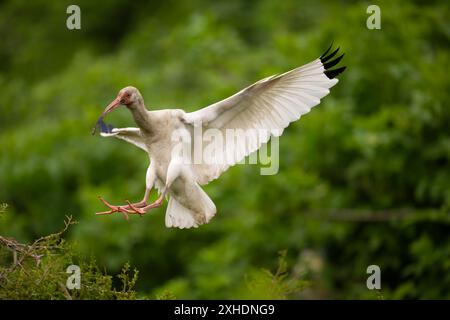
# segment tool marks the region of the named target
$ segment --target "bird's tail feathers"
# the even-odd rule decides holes
[[[204,191],[198,186],[199,196],[199,203],[203,209],[201,213],[197,212],[185,207],[172,196],[169,199],[168,206],[166,211],[165,222],[167,228],[174,227],[182,229],[187,228],[196,228],[200,225],[207,223],[213,218],[216,212],[216,208],[214,203]]]

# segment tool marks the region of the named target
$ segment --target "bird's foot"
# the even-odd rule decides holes
[[[99,195],[99,200],[106,206],[110,209],[109,211],[97,212],[96,215],[107,215],[119,212],[123,214],[125,219],[129,221],[129,214],[142,214],[135,210],[136,209],[140,209],[136,206],[144,205],[146,204],[141,202],[136,204],[132,204],[128,201],[127,200],[128,205],[116,206],[109,203],[101,197]],[[133,210],[128,210],[131,208]]]
[[[159,198],[155,201],[155,202],[149,205],[145,205],[141,207],[136,206],[136,204],[134,204],[130,203],[127,199],[128,207],[134,212],[132,213],[139,214],[141,217],[144,213],[145,214],[151,209],[156,208],[161,206],[164,198],[163,196]],[[130,213],[132,212],[127,212]]]
[[[129,220],[129,214],[137,214],[141,216],[147,213],[151,209],[161,206],[164,198],[164,196],[162,196],[153,203],[147,206],[145,199],[140,202],[136,203],[131,203],[130,201],[126,200],[127,205],[116,206],[109,203],[105,200],[102,197],[98,196],[99,200],[106,206],[110,209],[109,211],[97,212],[96,215],[107,215],[119,212],[123,214],[126,220]]]
[[[137,207],[129,201],[127,200],[125,201],[128,203],[128,207],[131,208],[132,212],[136,214],[139,214],[141,216],[146,213],[147,210],[143,211],[145,210],[142,208]]]
[[[151,209],[156,208],[161,206],[164,199],[164,198],[162,195],[161,197],[157,199],[154,203],[147,205],[142,206],[139,207],[134,204],[130,203],[128,200],[126,201],[128,204],[129,208],[133,210],[135,214],[138,214],[142,216],[142,215],[146,213]]]

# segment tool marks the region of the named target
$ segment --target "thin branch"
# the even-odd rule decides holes
[[[27,258],[31,258],[35,260],[37,265],[39,265],[42,257],[45,255],[43,254],[39,254],[38,251],[45,251],[47,252],[51,250],[60,248],[59,244],[52,245],[48,245],[42,244],[47,241],[60,239],[63,233],[65,233],[72,224],[78,223],[72,219],[72,216],[66,216],[66,220],[64,222],[65,225],[63,229],[57,233],[42,237],[36,240],[30,245],[19,243],[16,239],[0,236],[0,245],[12,252],[13,256],[13,262],[11,266],[3,271],[0,275],[0,279],[5,277],[6,274],[11,272],[18,266],[23,269],[23,261]]]

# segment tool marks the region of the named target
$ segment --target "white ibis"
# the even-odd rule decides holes
[[[101,127],[101,135],[105,137],[115,137],[129,142],[149,153],[150,163],[146,176],[146,187],[143,199],[139,202],[116,206],[110,204],[100,197],[98,198],[111,210],[96,213],[100,215],[120,212],[128,219],[129,214],[143,215],[151,209],[161,206],[166,195],[170,195],[164,224],[168,227],[189,228],[208,223],[216,213],[216,206],[200,186],[217,178],[227,169],[267,143],[271,136],[279,136],[286,127],[321,102],[320,101],[338,81],[335,77],[344,71],[345,67],[330,69],[342,59],[343,54],[333,60],[339,48],[330,53],[331,45],[327,51],[314,61],[285,73],[268,77],[253,84],[228,98],[192,113],[188,113],[180,109],[172,109],[148,111],[144,104],[143,98],[138,89],[130,86],[121,89],[116,98],[106,108],[98,120],[96,127]],[[236,154],[236,157],[228,157],[226,161],[193,163],[173,150],[181,143],[173,137],[176,130],[183,132],[190,144],[194,138],[194,132],[200,126],[204,133],[207,129],[224,134],[226,130],[266,131],[266,135],[248,134],[238,137],[237,143],[230,144],[227,140],[218,153]],[[113,128],[103,122],[104,116],[122,104],[131,111],[138,128]],[[154,186],[159,191],[159,197],[155,202],[148,204],[149,194]],[[211,146],[211,141],[202,145],[202,151]]]

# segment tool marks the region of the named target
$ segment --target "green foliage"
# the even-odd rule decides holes
[[[280,251],[280,255],[278,259],[278,264],[275,274],[266,269],[259,270],[252,273],[247,279],[250,292],[252,299],[274,299],[278,300],[282,299],[286,299],[303,290],[310,284],[304,280],[300,280],[296,278],[289,277],[289,276],[286,258],[287,251]]]
[[[131,277],[130,272],[130,267],[128,263],[124,265],[121,273],[117,276],[122,284],[121,290],[115,289],[113,285],[113,278],[100,270],[93,259],[88,261],[81,258],[71,244],[62,239],[62,235],[73,222],[69,217],[63,231],[40,238],[29,245],[24,245],[10,238],[0,237],[0,299],[81,299],[136,299],[136,294],[134,290],[138,273],[136,269]],[[73,264],[79,265],[81,272],[81,289],[67,289],[66,282],[69,276],[66,272],[67,267]]]
[[[162,293],[158,294],[156,294],[156,300],[176,300],[176,296],[171,292],[168,290],[164,290]]]
[[[381,30],[367,30],[367,2],[273,0],[212,2],[200,0],[136,3],[124,0],[102,2],[78,1],[82,11],[82,30],[69,32],[65,27],[67,1],[42,1],[28,2],[11,0],[0,3],[1,64],[0,69],[0,203],[8,202],[10,214],[1,214],[0,234],[24,243],[55,230],[65,214],[74,216],[80,224],[66,235],[67,243],[76,243],[81,256],[91,256],[111,274],[118,274],[127,260],[140,271],[136,287],[139,295],[163,298],[211,298],[260,297],[244,286],[246,276],[255,287],[266,286],[274,296],[293,298],[379,298],[365,287],[367,265],[378,264],[382,270],[382,298],[450,298],[450,221],[450,164],[449,57],[448,6],[446,2],[386,1],[379,4],[382,12]],[[307,115],[286,129],[280,140],[280,172],[274,176],[260,176],[257,166],[236,166],[205,188],[220,210],[211,223],[196,230],[173,230],[164,228],[164,207],[146,216],[125,222],[121,216],[96,217],[93,213],[104,209],[95,196],[101,195],[113,203],[142,198],[148,155],[125,143],[91,136],[89,132],[100,112],[123,85],[139,86],[150,109],[171,107],[192,110],[213,103],[270,74],[282,72],[315,59],[334,41],[346,54],[343,61],[348,68],[327,97]],[[113,293],[110,284],[116,284],[84,263],[84,268],[92,273],[92,279],[105,293],[91,291],[86,297],[122,298],[118,290]],[[258,269],[277,269],[274,258],[284,248],[291,273],[281,280]],[[27,264],[35,273],[45,265],[58,269],[74,257],[61,252],[53,262],[43,259],[39,267],[29,258]],[[311,281],[308,288],[297,294],[284,294],[293,272],[295,278]],[[126,110],[118,110],[107,119],[116,126],[132,126],[132,119]],[[17,279],[33,288],[36,298],[50,297],[48,291],[43,292],[17,269]],[[61,299],[65,297],[58,284],[65,274],[50,284]],[[306,271],[298,278],[297,269]]]

